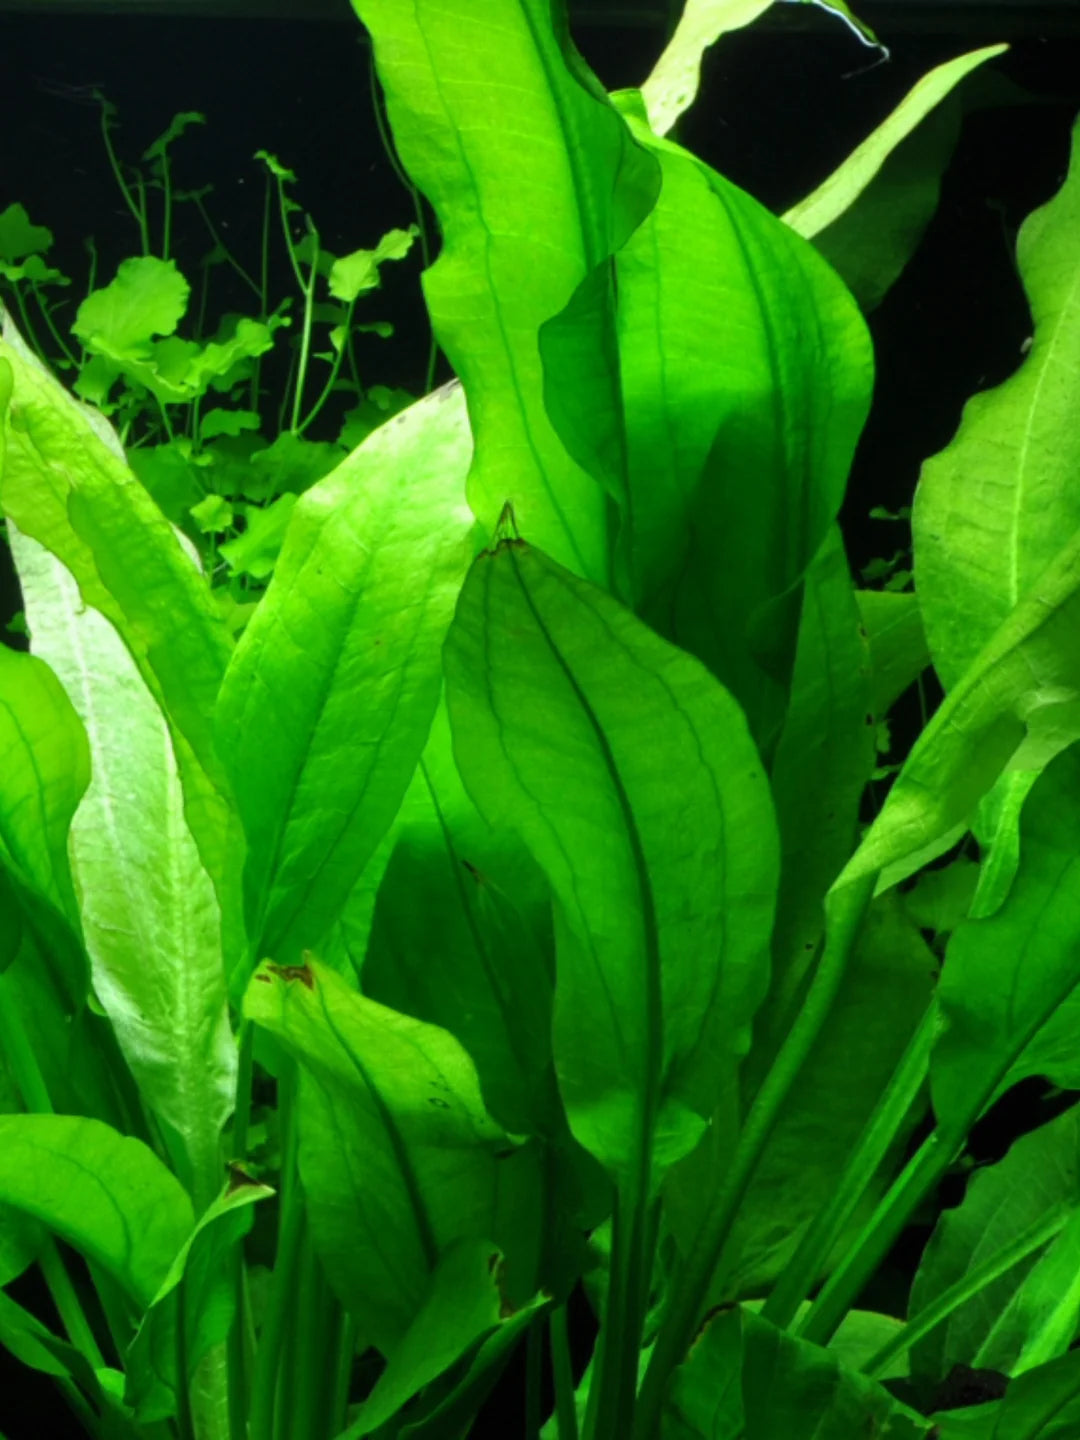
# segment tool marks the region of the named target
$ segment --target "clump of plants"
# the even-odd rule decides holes
[[[694,97],[702,49],[768,4],[692,6],[641,89],[607,94],[572,46],[561,7],[544,0],[445,0],[439,7],[353,0],[371,39],[400,163],[437,214],[443,246],[422,280],[434,334],[458,377],[379,425],[291,502],[272,576],[238,636],[154,479],[104,421],[161,426],[149,448],[189,441],[188,461],[251,435],[234,408],[277,324],[263,306],[211,339],[175,340],[182,310],[175,278],[128,339],[93,294],[76,327],[83,404],[39,361],[9,316],[0,348],[0,498],[25,599],[32,653],[0,647],[0,1343],[56,1380],[85,1434],[166,1440],[342,1440],[468,1436],[517,1348],[527,1352],[521,1408],[504,1432],[549,1440],[764,1440],[1063,1435],[1080,1425],[1078,1107],[1024,1135],[947,1210],[937,1194],[987,1108],[1028,1076],[1076,1090],[1080,920],[1080,541],[1076,536],[1080,127],[1061,191],[1020,230],[1017,259],[1035,328],[1017,373],[969,403],[953,442],[923,466],[911,519],[913,586],[856,587],[836,521],[874,378],[863,311],[895,281],[933,208],[934,185],[905,183],[930,160],[907,137],[998,45],[935,69],[814,193],[779,218],[668,136]],[[911,1217],[929,1215],[934,1230],[899,1314],[865,1303],[866,1288]],[[878,770],[881,722],[930,666],[944,695],[893,775]],[[222,483],[183,510],[199,535],[260,480],[241,444]],[[587,1368],[574,1368],[566,1315],[580,1285],[599,1331]],[[8,1288],[36,1264],[56,1315],[33,1314]],[[302,287],[324,273],[313,237],[296,255]],[[311,402],[299,400],[282,434],[301,440]]]
[[[138,236],[138,253],[121,261],[112,280],[99,287],[97,246],[88,239],[88,291],[71,313],[71,279],[48,261],[55,237],[15,202],[0,214],[0,290],[36,353],[113,427],[131,467],[165,514],[193,543],[214,584],[228,624],[240,630],[271,573],[295,498],[330,470],[374,428],[416,398],[405,390],[363,382],[357,343],[362,334],[393,335],[386,320],[361,321],[356,308],[380,286],[380,265],[409,255],[421,227],[389,230],[372,248],[337,257],[324,247],[315,221],[289,193],[297,176],[266,151],[256,152],[266,184],[259,252],[248,265],[231,250],[210,213],[212,186],[183,191],[175,186],[172,150],[188,129],[206,123],[200,112],[182,112],[143,152],[139,166],[122,162],[115,141],[117,108],[95,89],[107,162]],[[197,276],[196,292],[176,261],[176,211],[182,206],[196,211],[210,246],[188,269]],[[250,315],[215,307],[214,293],[224,273],[250,294]],[[272,300],[271,258],[275,243],[282,247],[297,293]]]

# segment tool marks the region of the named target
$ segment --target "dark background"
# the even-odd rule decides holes
[[[1071,123],[1080,104],[1080,16],[1075,5],[904,2],[857,7],[893,49],[891,62],[866,69],[873,57],[838,23],[778,5],[770,23],[726,37],[705,61],[702,96],[680,129],[683,142],[770,207],[781,211],[816,185],[934,64],[975,47],[1014,37],[1013,50],[993,66],[1044,103],[987,110],[969,117],[933,223],[909,268],[871,320],[878,355],[875,406],[857,456],[842,521],[855,568],[903,543],[896,526],[866,518],[871,507],[910,504],[921,461],[949,442],[968,396],[1001,380],[1017,367],[1031,325],[1014,266],[1015,231],[1025,216],[1054,193],[1066,174]],[[209,124],[187,133],[175,148],[176,182],[182,188],[214,183],[207,205],[239,259],[256,264],[263,182],[252,152],[266,148],[299,175],[295,196],[313,216],[329,249],[342,254],[416,218],[381,146],[373,119],[368,52],[358,23],[345,20],[205,19],[42,13],[0,13],[0,209],[17,200],[57,237],[51,259],[74,278],[72,312],[86,274],[85,236],[97,237],[100,284],[136,246],[136,235],[107,166],[94,105],[85,104],[85,87],[99,85],[119,108],[118,149],[134,161],[179,110],[202,110]],[[397,327],[392,339],[365,344],[365,381],[422,390],[428,338],[417,282],[421,262],[416,251],[406,262],[384,267],[384,285],[359,319],[387,319]],[[596,3],[583,7],[573,33],[581,50],[609,89],[641,83],[662,45],[663,16],[639,4],[622,23]],[[0,1427],[10,1440],[74,1431],[48,1380],[11,1365],[0,1351]],[[1002,1154],[1012,1136],[1044,1117],[1038,1085],[1020,1088],[979,1131],[972,1148],[980,1160]],[[926,1233],[914,1228],[898,1246],[871,1299],[884,1308],[901,1294]],[[521,1368],[515,1364],[489,1407],[490,1423],[476,1435],[520,1435]],[[204,230],[181,210],[175,251],[182,269],[191,273],[208,246]],[[0,626],[18,607],[17,592],[0,546]],[[582,1364],[591,1340],[588,1318],[578,1305],[576,1344]],[[216,304],[251,311],[243,292],[223,284]],[[42,1303],[30,1279],[12,1289],[26,1303]],[[284,295],[290,284],[278,249],[274,289]]]

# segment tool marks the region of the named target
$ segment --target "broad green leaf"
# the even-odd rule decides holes
[[[1080,747],[1074,746],[1052,762],[1031,791],[1021,819],[1021,852],[1018,870],[1007,900],[991,917],[966,921],[951,936],[938,994],[947,1025],[936,1046],[930,1067],[934,1109],[940,1122],[948,1125],[980,1099],[984,1106],[1025,1076],[1043,1075],[1065,1088],[1080,1088],[1080,1058],[1075,1041],[1080,1005]]]
[[[300,1170],[313,1243],[325,1266],[327,1278],[365,1337],[389,1357],[402,1342],[423,1303],[441,1256],[457,1241],[488,1239],[508,1257],[507,1294],[516,1307],[530,1297],[537,1245],[534,1146],[521,1147],[486,1113],[472,1061],[453,1035],[363,998],[336,974],[308,957],[302,966],[280,967],[265,961],[253,975],[244,999],[244,1014],[271,1033],[300,1063]]]
[[[957,683],[986,643],[1033,588],[1080,525],[1080,438],[1071,420],[1080,401],[1080,217],[1080,121],[1074,129],[1070,172],[1058,195],[1024,222],[1018,238],[1017,261],[1034,320],[1034,335],[1026,357],[1008,381],[969,400],[959,430],[947,448],[923,466],[913,512],[916,585],[934,664],[947,691]]]
[[[46,659],[61,680],[89,738],[92,779],[71,826],[71,857],[94,988],[147,1106],[166,1123],[169,1147],[200,1211],[221,1185],[219,1137],[235,1099],[237,1056],[228,1018],[220,908],[185,817],[182,787],[169,730],[132,657],[109,621],[91,606],[79,603],[78,588],[63,564],[27,536],[13,536],[36,653]]]
[[[866,314],[878,306],[914,255],[938,207],[943,177],[954,155],[961,128],[962,108],[955,94],[946,98],[890,153],[874,177],[839,217],[813,237],[814,245],[843,279]]]
[[[248,843],[245,883],[251,954],[295,962],[304,947],[323,941],[398,809],[424,745],[440,691],[440,649],[460,583],[473,552],[473,518],[462,497],[471,444],[462,391],[454,384],[442,388],[374,431],[363,445],[297,501],[273,580],[240,641],[222,687],[217,717],[220,748],[234,788]]]
[[[500,1285],[501,1255],[497,1249],[481,1240],[464,1240],[454,1245],[440,1258],[420,1309],[354,1421],[337,1440],[359,1440],[390,1420],[420,1391],[446,1372],[472,1348],[501,1326],[509,1325],[519,1334],[543,1299],[539,1297],[522,1310],[508,1310]]]
[[[698,1141],[768,981],[766,952],[776,885],[776,825],[763,770],[736,703],[696,660],[663,641],[614,600],[520,540],[506,540],[473,562],[443,653],[455,756],[468,792],[490,825],[515,830],[547,876],[555,898],[558,963],[553,1045],[560,1088],[574,1136],[614,1174],[626,1177],[636,1157],[651,1186]]]
[[[655,208],[616,257],[619,359],[630,484],[617,557],[636,612],[666,638],[695,655],[729,688],[746,712],[754,738],[768,751],[782,722],[797,642],[801,580],[824,542],[839,509],[855,446],[869,407],[874,360],[865,324],[851,296],[816,251],[749,196],[684,150],[651,135],[632,94],[616,96],[632,133],[661,164],[664,185]],[[585,443],[564,416],[559,431],[574,451]],[[552,414],[563,383],[553,367],[549,385]]]
[[[32,355],[5,318],[0,350],[0,506],[13,527],[53,553],[75,577],[84,604],[94,607],[115,627],[169,724],[184,789],[186,817],[225,912],[227,933],[235,944],[238,900],[237,845],[212,730],[213,708],[232,643],[206,583],[191,562],[175,532],[124,461],[119,440],[101,416],[73,400]]]
[[[5,758],[0,773],[0,859],[77,927],[78,918],[67,853],[68,828],[90,779],[90,754],[82,724],[56,675],[42,660],[0,646],[0,753]]]
[[[925,1011],[933,992],[934,958],[893,895],[885,895],[871,906],[832,1008],[792,1091],[786,1098],[734,1224],[709,1292],[715,1300],[766,1293],[793,1256],[812,1219],[831,1197],[847,1161]],[[706,1140],[672,1175],[665,1189],[665,1211],[684,1253],[689,1248],[729,1163],[733,1124],[724,1125],[719,1113]],[[892,1174],[888,1164],[865,1190],[846,1232],[866,1220]],[[759,1042],[755,1026],[755,1048],[743,1073],[744,1113],[762,1074],[754,1062]],[[894,1154],[905,1139],[902,1133],[893,1144]],[[908,1129],[919,1118],[912,1113]]]
[[[769,8],[773,0],[686,0],[674,32],[649,75],[640,88],[650,127],[657,136],[666,136],[694,101],[699,91],[702,60],[705,52],[724,34],[750,24]]]
[[[909,1318],[915,1320],[945,1292],[1041,1222],[1060,1216],[1057,1233],[977,1290],[911,1350],[912,1373],[924,1382],[941,1383],[957,1362],[1014,1374],[1026,1341],[1067,1294],[1077,1271],[1076,1217],[1080,1215],[1080,1110],[1074,1107],[1056,1119],[1015,1141],[1003,1160],[972,1175],[961,1205],[944,1211],[923,1254],[912,1288],[908,1306]],[[1072,1332],[1063,1339],[1055,1355],[1067,1350],[1080,1317],[1074,1312]]]
[[[715,1436],[740,1436],[744,1440],[851,1440],[856,1436],[886,1434],[893,1440],[915,1440],[929,1431],[929,1424],[874,1382],[846,1367],[834,1353],[780,1331],[745,1307],[724,1307],[705,1323],[687,1361],[674,1372],[666,1416],[684,1428],[671,1432],[681,1440],[709,1440]]]
[[[595,1161],[570,1137],[555,1078],[551,1040],[554,958],[549,892],[544,878],[518,840],[487,825],[467,795],[454,765],[447,708],[441,704],[417,772],[394,826],[395,846],[378,891],[362,973],[362,989],[372,1000],[451,1031],[471,1055],[489,1113],[510,1132],[542,1136],[544,1261],[539,1279],[547,1290],[563,1298],[587,1263],[582,1232],[600,1221],[610,1208],[610,1187]]]
[[[892,114],[853,151],[838,169],[811,193],[784,214],[784,221],[805,238],[813,238],[844,214],[875,177],[890,154],[968,73],[1008,49],[1007,45],[993,45],[959,56],[936,67],[920,79]]]
[[[967,827],[974,807],[1006,768],[1021,770],[1040,768],[1080,734],[1080,653],[1074,640],[1080,620],[1080,535],[1078,531],[948,694],[913,747],[882,809],[834,888],[834,893],[863,877],[877,875],[890,865],[893,884],[911,861]]]
[[[397,151],[412,179],[430,201],[438,218],[444,248],[422,280],[435,334],[464,386],[477,446],[467,497],[487,536],[492,534],[507,500],[534,542],[580,574],[606,585],[610,582],[610,498],[558,436],[548,415],[537,335],[540,326],[559,315],[564,362],[574,368],[570,399],[591,416],[590,449],[603,442],[611,449],[605,483],[620,483],[621,411],[613,329],[614,294],[609,261],[655,202],[659,180],[657,164],[636,145],[600,85],[569,42],[564,16],[546,0],[458,0],[404,7],[396,0],[353,0],[354,9],[370,32]]]
[[[362,975],[363,992],[380,1003],[453,1031],[475,1063],[488,1107],[501,1124],[514,1133],[555,1133],[562,1113],[553,1075],[550,1033],[554,974],[549,891],[528,853],[487,824],[471,801],[454,766],[447,708],[440,704],[421,762],[395,824],[396,844],[379,888]]]
[[[227,1261],[230,1252],[250,1230],[253,1221],[252,1204],[275,1193],[269,1187],[255,1183],[237,1171],[232,1182],[206,1210],[178,1252],[125,1355],[125,1403],[132,1407],[140,1424],[175,1415],[180,1382],[190,1383],[202,1358],[226,1339],[235,1313],[235,1287]],[[180,1352],[186,1357],[187,1375],[178,1375],[177,1362]],[[184,1325],[183,1348],[178,1349],[178,1326]],[[179,1301],[183,1281],[183,1306]]]
[[[0,1117],[0,1199],[34,1217],[112,1276],[141,1309],[150,1304],[195,1221],[190,1201],[177,1180],[145,1144],[122,1135],[98,1120],[74,1116],[26,1114]]]

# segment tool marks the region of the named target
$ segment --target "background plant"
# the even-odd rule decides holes
[[[337,257],[323,247],[314,219],[288,194],[297,177],[265,150],[255,154],[266,175],[261,245],[250,269],[231,251],[207,206],[213,187],[179,191],[173,183],[172,148],[189,127],[206,123],[200,112],[181,112],[142,154],[143,165],[125,165],[115,146],[116,109],[100,90],[94,90],[107,162],[138,235],[138,253],[120,263],[113,280],[97,288],[97,249],[89,239],[87,294],[67,320],[69,278],[47,262],[54,236],[15,202],[0,215],[0,285],[38,354],[70,379],[73,391],[110,419],[134,469],[167,516],[189,536],[216,585],[229,622],[240,629],[270,575],[295,497],[329,470],[375,426],[413,400],[407,391],[362,382],[356,343],[359,334],[393,335],[387,321],[359,322],[356,303],[378,287],[380,264],[407,256],[420,228],[390,230],[374,248]],[[192,286],[176,265],[174,214],[179,205],[196,209],[212,247],[194,263],[199,281],[192,315]],[[212,279],[226,266],[253,298],[254,315],[225,312],[212,321]],[[285,251],[298,294],[271,302],[270,257],[275,238]],[[279,332],[292,339],[286,368],[267,373],[264,364]],[[332,437],[317,442],[309,434],[315,426]]]

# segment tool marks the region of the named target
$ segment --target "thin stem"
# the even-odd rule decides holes
[[[672,1371],[686,1358],[719,1259],[738,1210],[787,1097],[811,1051],[834,1003],[876,882],[876,874],[868,874],[846,884],[832,899],[825,949],[803,1005],[751,1107],[728,1170],[715,1202],[707,1209],[689,1253],[675,1269],[670,1298],[642,1384],[634,1432],[635,1440],[654,1440],[658,1434],[664,1397]]]
[[[906,1352],[982,1290],[1052,1239],[1064,1229],[1075,1212],[1072,1205],[1062,1202],[940,1294],[915,1316],[860,1367],[871,1379],[884,1375],[895,1357]]]
[[[562,1304],[552,1310],[549,1322],[549,1333],[555,1394],[555,1407],[559,1440],[578,1440],[578,1429],[574,1395],[575,1391],[570,1353],[566,1305]]]
[[[302,435],[322,409],[332,392],[340,372],[346,349],[346,336],[350,334],[355,303],[355,299],[349,302],[341,343],[337,348],[328,377],[320,394],[305,419],[295,427],[295,434]]]
[[[47,306],[39,285],[31,282],[31,289],[43,318],[55,344],[60,352],[72,367],[77,367],[77,362],[74,354],[63,338],[52,317],[51,307]]]
[[[230,1440],[246,1440],[248,1395],[251,1358],[248,1333],[251,1317],[242,1238],[230,1251],[227,1262],[235,1303],[233,1320],[227,1339],[228,1404]],[[238,1076],[233,1128],[233,1154],[228,1158],[242,1163],[246,1158],[251,1106],[254,1034],[252,1022],[246,1018],[241,1020],[238,1038]]]
[[[300,415],[309,362],[313,313],[319,251],[319,235],[308,216],[308,228],[313,244],[308,280],[304,292],[304,303],[299,361],[293,399],[290,429],[295,434],[299,434]],[[316,412],[321,401],[316,405]]]
[[[844,1316],[888,1252],[917,1207],[941,1179],[963,1146],[968,1127],[946,1129],[939,1126],[926,1140],[882,1200],[853,1243],[851,1248],[826,1283],[801,1321],[793,1327],[793,1334],[824,1346],[835,1332]]]
[[[163,229],[161,258],[166,261],[169,259],[171,240],[173,198],[172,194],[171,173],[167,150],[163,149],[160,160],[163,191]]]
[[[915,1031],[846,1164],[826,1206],[816,1216],[763,1308],[762,1316],[781,1328],[787,1327],[825,1265],[841,1233],[871,1183],[921,1091],[928,1070],[929,1058],[938,1030],[938,1007],[933,1000]]]
[[[336,1436],[346,1425],[350,1390],[357,1335],[355,1320],[339,1305],[338,1335],[335,1349],[336,1359],[332,1400],[330,1434]]]
[[[130,188],[124,178],[111,138],[109,120],[111,107],[102,97],[100,103],[100,116],[102,136],[108,160],[117,184],[126,205],[133,217],[139,230],[142,255],[150,254],[149,238],[145,206],[145,195],[141,196],[142,204],[137,204]]]
[[[274,1418],[284,1339],[289,1311],[293,1301],[303,1224],[303,1211],[296,1165],[297,1153],[297,1132],[295,1106],[297,1079],[295,1062],[286,1061],[279,1087],[279,1113],[283,1130],[284,1144],[277,1252],[266,1313],[256,1352],[250,1415],[250,1440],[275,1440]]]
[[[192,194],[188,197],[194,203],[214,243],[220,250],[225,261],[262,302],[260,314],[265,313],[265,297],[258,284],[240,262],[235,258],[222,239],[207,210],[199,194]],[[269,180],[267,180],[266,195],[269,196]]]

